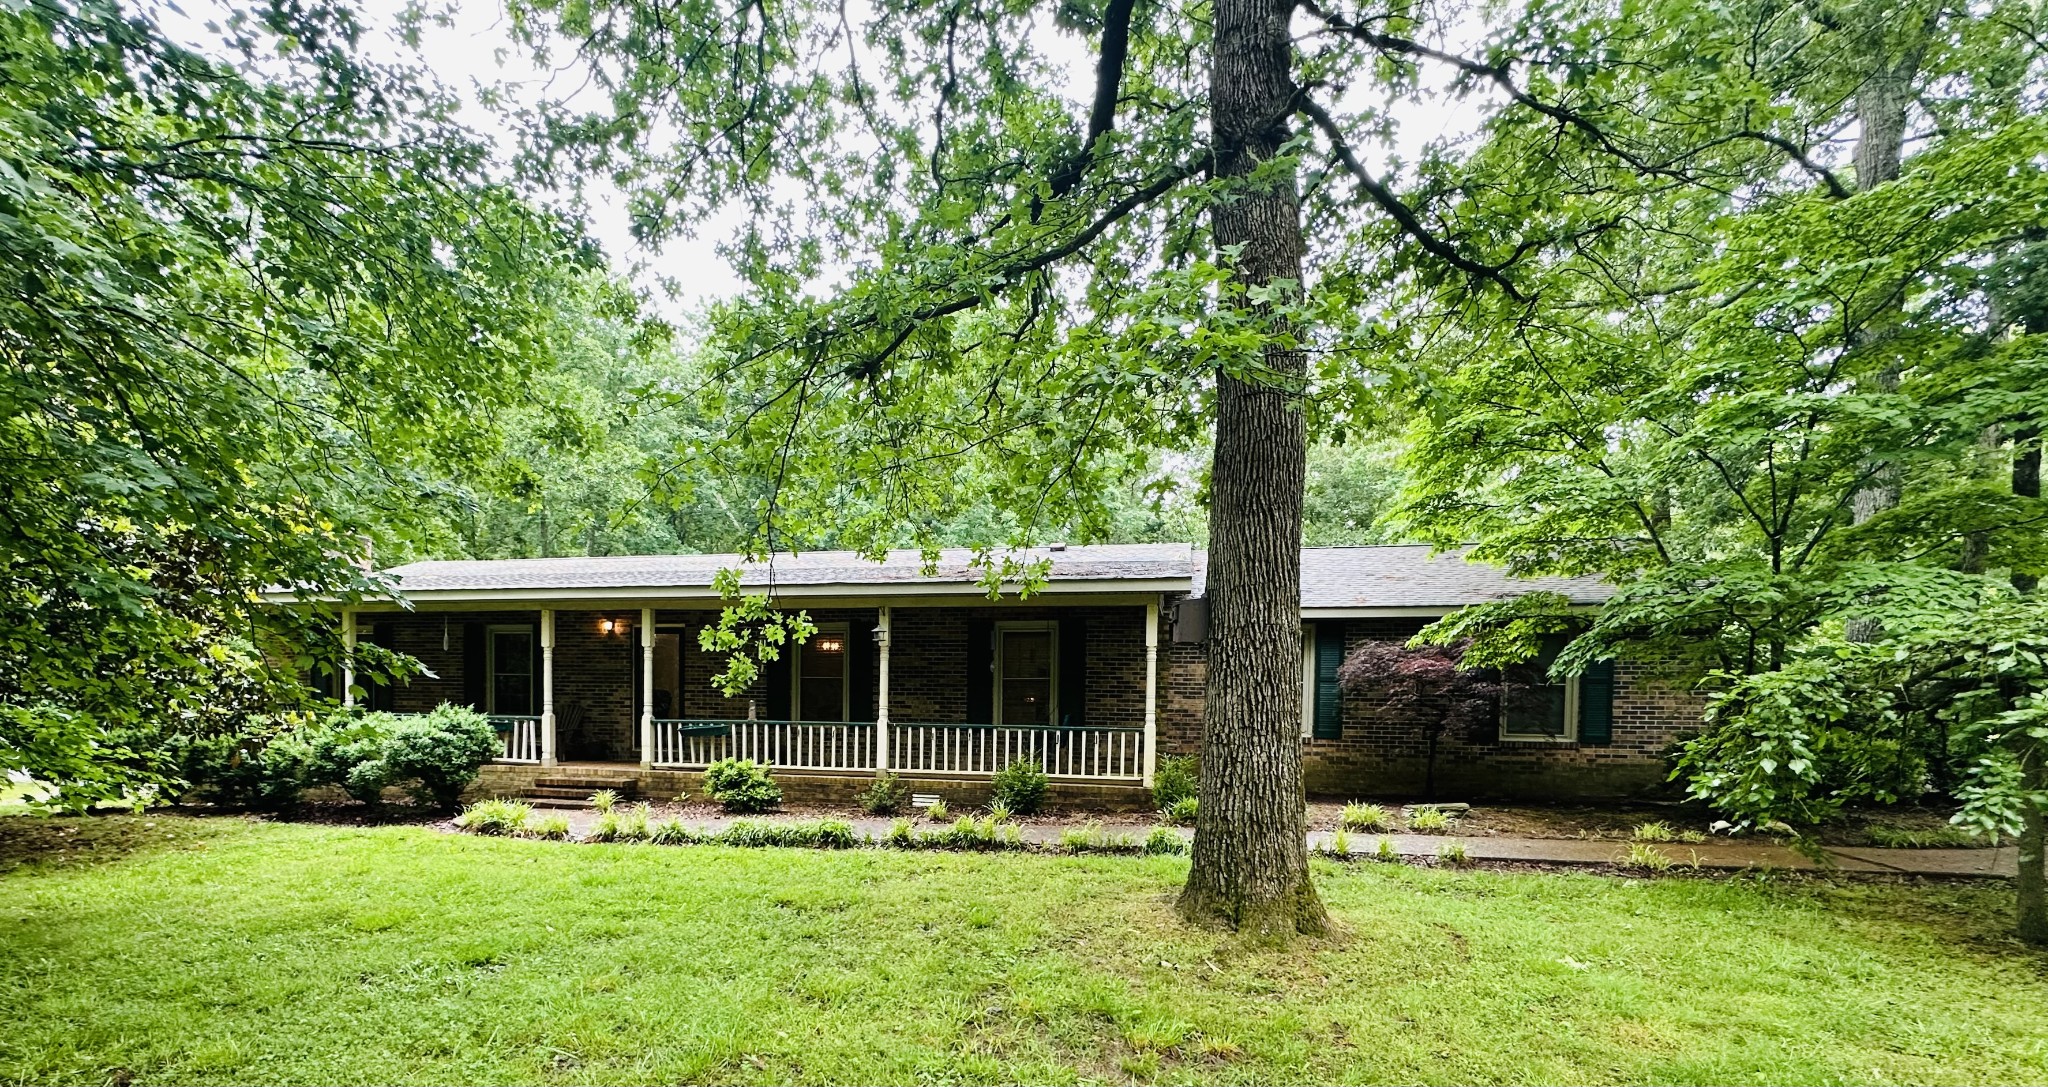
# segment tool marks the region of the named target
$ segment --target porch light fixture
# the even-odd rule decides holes
[[[610,618],[602,618],[598,624],[601,635],[611,635],[621,633],[624,625],[621,621]]]

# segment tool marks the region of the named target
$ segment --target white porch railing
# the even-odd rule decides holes
[[[1008,726],[964,724],[891,723],[889,769],[906,774],[952,774],[988,777],[1015,761],[1036,761],[1051,777],[1087,779],[1142,780],[1144,729],[1116,727]]]
[[[784,770],[874,770],[874,723],[703,719],[656,719],[653,728],[653,765],[697,769],[724,758],[752,759]]]
[[[1034,760],[1052,777],[1099,780],[1142,780],[1143,770],[1143,729],[1115,727],[1002,726],[971,724],[891,723],[889,730],[889,769],[900,773],[987,777],[1017,761]],[[653,734],[653,765],[670,768],[700,769],[722,758],[749,758],[788,770],[867,771],[875,770],[875,725],[867,722],[824,722],[706,719],[656,719]]]
[[[508,715],[490,715],[487,719],[499,731],[503,744],[503,752],[497,761],[508,763],[540,763],[542,756],[540,718],[536,716]]]

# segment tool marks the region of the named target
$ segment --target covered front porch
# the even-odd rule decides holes
[[[787,648],[750,689],[725,697],[709,681],[724,659],[699,648],[697,632],[718,619],[716,609],[590,599],[517,610],[425,602],[412,611],[352,609],[342,613],[345,643],[369,640],[420,659],[428,672],[398,685],[367,687],[364,699],[375,709],[421,713],[445,701],[474,706],[500,727],[504,765],[550,767],[570,762],[693,772],[723,758],[750,758],[793,773],[862,776],[887,771],[918,779],[985,779],[1017,761],[1036,761],[1055,780],[1149,786],[1156,761],[1161,598],[1155,594],[1093,595],[1045,604],[910,600],[821,602],[806,609],[819,630],[802,647]]]

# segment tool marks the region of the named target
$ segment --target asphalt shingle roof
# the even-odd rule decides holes
[[[590,557],[492,560],[435,560],[409,564],[388,570],[406,592],[539,589],[631,589],[709,587],[717,571],[737,566],[743,570],[743,584],[750,588],[922,584],[970,584],[976,580],[969,549],[945,549],[931,577],[924,576],[921,553],[913,550],[893,551],[879,564],[850,551],[823,551],[775,555],[773,562],[745,563],[735,554]],[[1192,548],[1189,544],[1075,545],[1058,551],[1038,547],[1022,554],[1023,561],[1051,559],[1050,581],[1183,579],[1189,576]]]
[[[1432,556],[1428,545],[1393,545],[1385,546],[1306,548],[1302,551],[1302,608],[1351,608],[1454,607],[1500,600],[1535,591],[1561,592],[1576,604],[1599,603],[1612,595],[1613,586],[1598,577],[1511,577],[1504,569],[1490,564],[1466,561],[1463,551],[1449,551]]]
[[[1432,556],[1427,545],[1303,548],[1302,555],[1302,607],[1308,609],[1440,608],[1487,602],[1539,590],[1561,592],[1577,604],[1597,603],[1610,596],[1613,588],[1599,578],[1512,578],[1496,566],[1469,562],[1457,550]],[[617,590],[709,587],[716,572],[739,564],[747,587],[768,587],[771,571],[768,563],[741,564],[739,555],[723,554],[417,562],[389,570],[404,592],[555,590]],[[780,589],[973,583],[971,550],[943,550],[933,575],[926,577],[917,551],[893,551],[879,564],[843,550],[777,555],[772,565],[772,581]],[[1169,581],[1188,579],[1193,593],[1201,594],[1208,556],[1186,544],[1132,544],[1033,549],[1022,556],[1025,560],[1051,559],[1050,581]]]

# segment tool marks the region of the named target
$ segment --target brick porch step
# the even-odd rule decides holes
[[[588,807],[591,795],[600,790],[608,789],[618,794],[621,802],[634,800],[639,792],[637,779],[629,777],[614,778],[593,776],[572,778],[560,777],[539,779],[526,789],[524,799],[535,806],[556,807]]]

